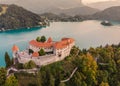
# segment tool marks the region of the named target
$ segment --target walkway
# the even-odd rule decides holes
[[[65,80],[59,81],[63,83],[68,81],[72,78],[76,71],[77,71],[78,67],[76,67],[73,71],[69,78]]]
[[[7,77],[8,77],[12,74],[21,72],[34,73],[35,73],[41,69],[36,68],[30,69],[23,69],[17,70],[16,68],[12,67],[8,69],[7,72]],[[13,73],[10,73],[10,71],[13,71]]]

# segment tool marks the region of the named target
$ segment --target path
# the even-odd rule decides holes
[[[59,81],[62,82],[63,82],[63,83],[68,81],[72,78],[76,71],[77,71],[78,67],[76,67],[73,71],[69,78],[65,80]]]

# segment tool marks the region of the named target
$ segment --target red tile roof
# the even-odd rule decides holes
[[[50,36],[47,41],[47,43],[52,43],[52,38]]]
[[[18,46],[14,45],[13,44],[12,51],[15,52],[19,51],[19,50]]]
[[[39,55],[39,53],[38,52],[34,52],[32,55],[32,57],[38,57]]]
[[[66,47],[70,44],[74,42],[74,39],[70,38],[63,38],[60,42],[56,42],[54,46],[56,49],[61,49]]]
[[[52,38],[49,38],[47,42],[41,43],[43,42],[38,42],[35,40],[30,41],[29,44],[34,46],[37,47],[42,48],[46,48],[55,47],[57,49],[61,49],[66,47],[70,44],[74,42],[74,39],[70,38],[61,38],[63,39],[59,42],[52,43],[54,42],[52,42]]]
[[[38,42],[35,40],[31,40],[29,43],[29,44],[34,46],[37,47],[42,48],[40,47],[47,48],[52,47],[52,43],[46,43],[48,42],[41,43],[43,42]]]

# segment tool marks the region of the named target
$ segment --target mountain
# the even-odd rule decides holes
[[[48,12],[51,10],[53,10],[53,11],[57,9],[59,9],[66,8],[64,9],[72,8],[76,7],[81,6],[83,5],[80,0],[2,0],[0,3],[6,4],[4,3],[9,4],[15,4],[23,7],[35,13],[40,14]]]
[[[96,13],[93,15],[92,14],[93,19],[97,19],[108,20],[116,21],[120,21],[120,6],[113,6],[115,7],[111,7],[104,10],[100,12]]]
[[[3,0],[2,3],[12,4],[13,3],[23,7],[33,12],[38,14],[49,13],[53,13],[58,15],[62,13],[66,14],[67,15],[71,15],[73,16],[78,14],[83,15],[90,15],[98,11],[97,9],[86,6],[80,1],[82,0],[51,0],[53,1],[49,0],[33,0],[35,1],[31,0],[9,0],[11,1],[7,0]]]
[[[44,21],[40,16],[25,9],[16,5],[0,5],[0,7],[2,10],[0,12],[0,29],[4,28],[5,29],[14,29],[24,27],[32,27],[40,24],[38,23],[40,22],[44,22]]]
[[[78,7],[65,9],[57,8],[52,9],[50,8],[46,10],[46,13],[51,13],[59,15],[61,14],[65,14],[70,16],[81,15],[91,15],[99,11],[98,9],[93,8],[86,6],[80,6]]]
[[[81,7],[77,7],[68,9],[62,10],[62,13],[73,16],[78,15],[91,15],[99,11],[98,9],[92,8],[87,6],[83,6]]]
[[[88,4],[89,7],[96,8],[97,9],[102,10],[115,6],[120,6],[120,1],[116,0],[114,1],[107,1],[94,3]]]

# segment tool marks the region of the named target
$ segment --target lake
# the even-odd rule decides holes
[[[74,38],[76,42],[76,46],[79,46],[80,49],[92,47],[96,47],[101,45],[112,44],[118,44],[120,41],[120,24],[116,23],[113,23],[116,25],[108,27],[106,26],[102,26],[100,23],[100,21],[90,20],[86,21],[80,22],[58,22],[50,23],[52,24],[48,27],[44,27],[38,28],[39,27],[29,29],[15,30],[14,30],[3,32],[0,33],[0,66],[5,66],[4,57],[5,52],[7,51],[12,58],[12,53],[11,49],[14,44],[17,44],[15,45],[19,46],[20,50],[26,49],[27,45],[28,47],[28,42],[33,39],[36,39],[37,36],[40,36],[45,35],[47,37],[52,37],[55,41],[59,40],[63,37],[70,37]]]

